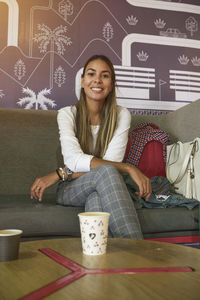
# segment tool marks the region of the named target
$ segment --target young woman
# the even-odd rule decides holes
[[[151,189],[150,180],[137,169],[133,166],[122,162],[125,152],[131,120],[131,116],[127,109],[121,107],[116,105],[115,84],[115,75],[114,68],[110,60],[106,57],[102,55],[97,55],[90,58],[86,63],[82,75],[80,99],[76,106],[71,106],[60,109],[57,116],[62,152],[64,160],[65,168],[60,168],[54,172],[40,178],[36,179],[31,188],[31,197],[36,198],[42,201],[43,192],[48,187],[56,183],[61,179],[63,182],[59,184],[58,203],[62,205],[85,206],[85,211],[105,211],[110,213],[109,230],[110,235],[114,237],[118,237],[142,239],[143,238],[135,207],[120,173],[128,173],[138,186],[139,190],[138,197],[144,197],[147,201],[151,193]]]

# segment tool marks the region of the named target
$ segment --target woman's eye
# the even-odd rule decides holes
[[[104,74],[103,73],[102,78],[109,78],[110,77],[109,74]]]
[[[94,76],[94,73],[90,72],[86,74],[89,76]]]

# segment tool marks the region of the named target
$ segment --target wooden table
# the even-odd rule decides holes
[[[172,300],[176,299],[187,300],[200,299],[200,250],[189,247],[165,243],[146,241],[138,241],[127,239],[109,239],[107,253],[99,256],[87,256],[82,254],[81,244],[81,240],[77,238],[70,239],[61,239],[43,240],[28,242],[21,242],[19,259],[14,261],[6,262],[0,262],[0,300],[12,300],[19,299],[49,284],[55,285],[56,280],[61,283],[69,276],[73,277],[73,282],[58,290],[49,296],[48,299],[70,299],[74,300],[89,299],[118,299],[122,300],[135,299],[148,299],[159,300],[168,299]],[[96,274],[82,274],[74,269],[73,272],[38,250],[45,248],[47,252],[52,250],[57,252],[78,264],[78,269],[83,265],[82,271],[94,269]],[[140,268],[144,268],[142,273],[130,274],[115,274],[115,270],[124,269]],[[171,268],[178,267],[187,267],[190,266],[196,271],[190,272],[166,272],[165,267]],[[108,274],[100,274],[102,269],[107,270]],[[42,299],[35,295],[31,298],[35,300]],[[160,272],[151,272],[156,270]],[[79,279],[76,278],[79,273]],[[72,262],[72,270],[74,265]]]

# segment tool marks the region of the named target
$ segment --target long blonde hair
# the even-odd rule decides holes
[[[87,110],[86,96],[85,92],[83,88],[81,88],[80,96],[80,100],[76,106],[77,110],[76,119],[76,135],[79,141],[81,147],[84,153],[88,154],[92,154],[96,157],[101,158],[104,156],[106,151],[115,131],[117,123],[117,109],[115,89],[115,75],[114,68],[112,63],[106,56],[102,55],[95,55],[90,58],[86,63],[84,67],[82,77],[84,77],[86,69],[89,63],[95,60],[101,60],[105,62],[109,67],[111,71],[112,90],[107,97],[105,101],[102,109],[100,115],[100,126],[99,130],[95,149],[93,154],[91,151],[91,147],[93,139],[91,129],[88,108]]]

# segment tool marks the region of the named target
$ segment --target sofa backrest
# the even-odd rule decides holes
[[[170,142],[173,143],[179,140],[183,142],[190,141],[196,137],[200,137],[200,123],[199,119],[200,113],[200,99],[183,107],[167,114],[160,115],[156,116],[148,115],[133,115],[132,118],[131,128],[135,127],[139,124],[143,122],[151,122],[155,124],[168,133],[170,137]]]
[[[31,185],[36,177],[42,176],[53,171],[59,166],[63,166],[62,158],[60,151],[60,146],[56,119],[57,113],[56,111],[39,111],[15,109],[0,109],[0,189],[0,196],[5,195],[29,195]],[[51,188],[46,192],[51,194]]]
[[[29,195],[30,188],[35,178],[51,172],[60,166],[63,166],[63,162],[60,147],[59,137],[56,116],[57,118],[57,111],[42,111],[13,109],[0,109],[0,196],[5,195]],[[200,100],[199,100],[166,115],[152,116],[132,115],[131,129],[141,122],[153,122],[161,128],[169,133],[172,142],[179,140],[184,141],[189,141],[200,135],[200,124],[199,120],[200,108]],[[45,192],[50,194],[55,193],[55,188],[50,188]]]

